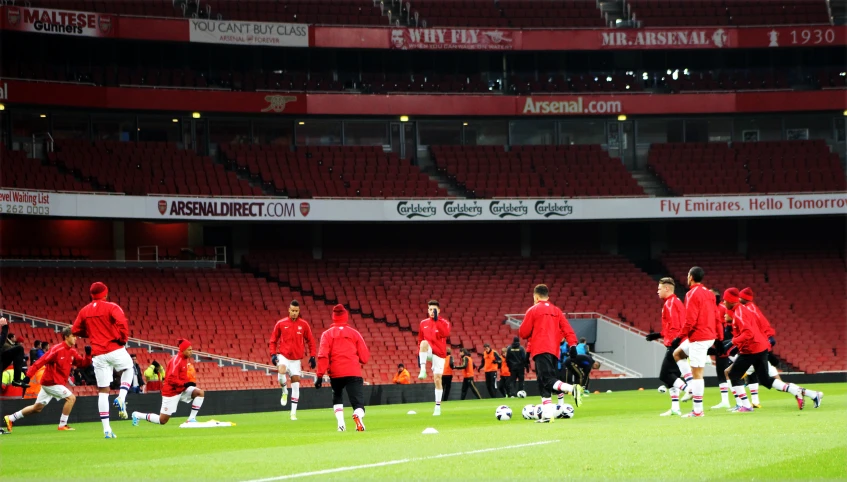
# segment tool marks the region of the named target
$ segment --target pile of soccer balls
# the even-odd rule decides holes
[[[524,419],[531,420],[538,420],[541,418],[542,410],[542,405],[534,405],[530,404],[525,406],[522,410],[522,415]],[[573,406],[565,403],[556,405],[555,410],[555,418],[562,419],[566,419],[573,418],[575,412]]]

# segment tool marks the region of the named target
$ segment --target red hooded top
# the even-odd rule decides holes
[[[333,309],[332,316],[333,324],[322,334],[317,357],[317,367],[316,376],[321,377],[327,373],[331,378],[350,377],[361,377],[361,365],[367,363],[370,353],[360,333],[348,325],[348,313],[342,305],[337,305]]]

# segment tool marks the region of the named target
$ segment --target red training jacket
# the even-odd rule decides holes
[[[75,348],[69,346],[63,341],[55,345],[44,355],[28,368],[26,375],[32,378],[42,367],[46,367],[40,382],[42,386],[66,385],[71,371],[72,366],[83,367],[89,366],[92,362],[91,358],[80,354]]]
[[[675,294],[671,294],[665,301],[663,305],[661,318],[662,326],[661,334],[663,339],[663,342],[666,347],[670,347],[674,339],[679,336],[680,331],[684,323],[685,317],[685,307]]]
[[[333,323],[328,330],[322,334],[318,353],[317,376],[321,377],[327,373],[331,378],[350,377],[361,377],[361,364],[366,364],[370,356],[369,351],[360,333],[346,323]]]
[[[561,310],[548,300],[543,300],[528,309],[524,319],[519,328],[519,337],[529,340],[527,347],[531,344],[533,357],[546,353],[558,357],[560,353],[560,344],[562,337],[566,339],[569,346],[575,346],[579,342],[571,326]]]
[[[715,306],[714,314],[715,316],[715,326],[716,341],[722,342],[724,338],[724,329],[726,322],[724,317],[725,309],[725,305],[721,304]]]
[[[761,310],[754,302],[749,302],[745,305],[752,311],[756,314],[759,321],[759,326],[760,330],[765,337],[775,336],[775,331]]]
[[[757,354],[768,350],[770,345],[767,339],[759,328],[759,321],[756,313],[746,306],[739,303],[732,311],[733,321],[733,344],[739,349],[739,353],[744,354]]]
[[[713,340],[717,338],[715,331],[715,313],[716,307],[714,294],[701,284],[697,283],[688,291],[685,298],[686,320],[679,337],[683,339],[688,338],[690,342]]]
[[[269,343],[269,350],[271,356],[279,354],[289,360],[301,360],[305,355],[305,344],[308,343],[310,357],[316,355],[316,343],[311,329],[307,321],[301,318],[294,321],[287,317],[280,320],[275,324]]]
[[[431,347],[433,355],[442,358],[446,358],[447,354],[447,340],[451,331],[451,326],[449,320],[440,316],[437,322],[431,319],[433,318],[428,318],[420,322],[418,337],[418,344],[426,340]]]
[[[88,338],[92,347],[92,356],[103,355],[124,347],[114,340],[118,340],[125,345],[129,337],[128,321],[121,307],[114,303],[104,300],[95,300],[86,305],[79,313],[72,326],[72,331],[74,335]]]
[[[180,353],[176,353],[169,361],[166,367],[166,374],[164,382],[162,385],[162,396],[169,397],[179,395],[185,390],[185,384],[191,381],[188,375],[188,366],[191,360]]]

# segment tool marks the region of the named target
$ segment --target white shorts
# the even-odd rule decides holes
[[[133,369],[133,363],[131,358],[126,349],[122,347],[109,353],[93,357],[92,362],[98,387],[107,387],[113,382],[113,371],[121,372],[127,370]]]
[[[701,368],[705,366],[708,359],[707,352],[710,347],[714,344],[714,340],[710,340],[691,342],[686,340],[679,345],[689,358],[689,363],[691,367],[696,367]]]
[[[197,388],[192,386],[187,388],[179,395],[168,397],[162,397],[162,403],[160,411],[160,414],[173,415],[177,410],[179,402],[187,403],[191,403],[192,399],[191,394]]]
[[[62,400],[72,395],[72,392],[66,387],[62,385],[54,385],[52,386],[42,386],[37,397],[36,404],[46,405],[53,399]]]
[[[287,367],[287,373],[292,376],[301,376],[301,360],[287,360],[283,355],[278,355],[278,361],[277,366],[284,365]]]
[[[445,358],[442,358],[432,354],[432,370],[433,374],[439,375],[443,374],[445,362]]]
[[[769,362],[768,363],[768,376],[772,378],[775,378],[778,374],[778,370]],[[747,375],[754,373],[755,369],[751,366],[747,371]]]

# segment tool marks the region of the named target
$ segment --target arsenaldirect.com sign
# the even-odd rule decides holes
[[[221,21],[197,19],[191,19],[189,23],[189,42],[241,45],[252,45],[286,47],[309,47],[309,26],[305,24],[277,23],[241,21]]]
[[[156,209],[160,217],[164,218],[201,219],[225,219],[244,220],[257,219],[278,220],[304,218],[308,216],[311,211],[311,203],[285,200],[246,199],[226,200],[187,198],[174,198],[172,199],[159,199],[156,203]]]

